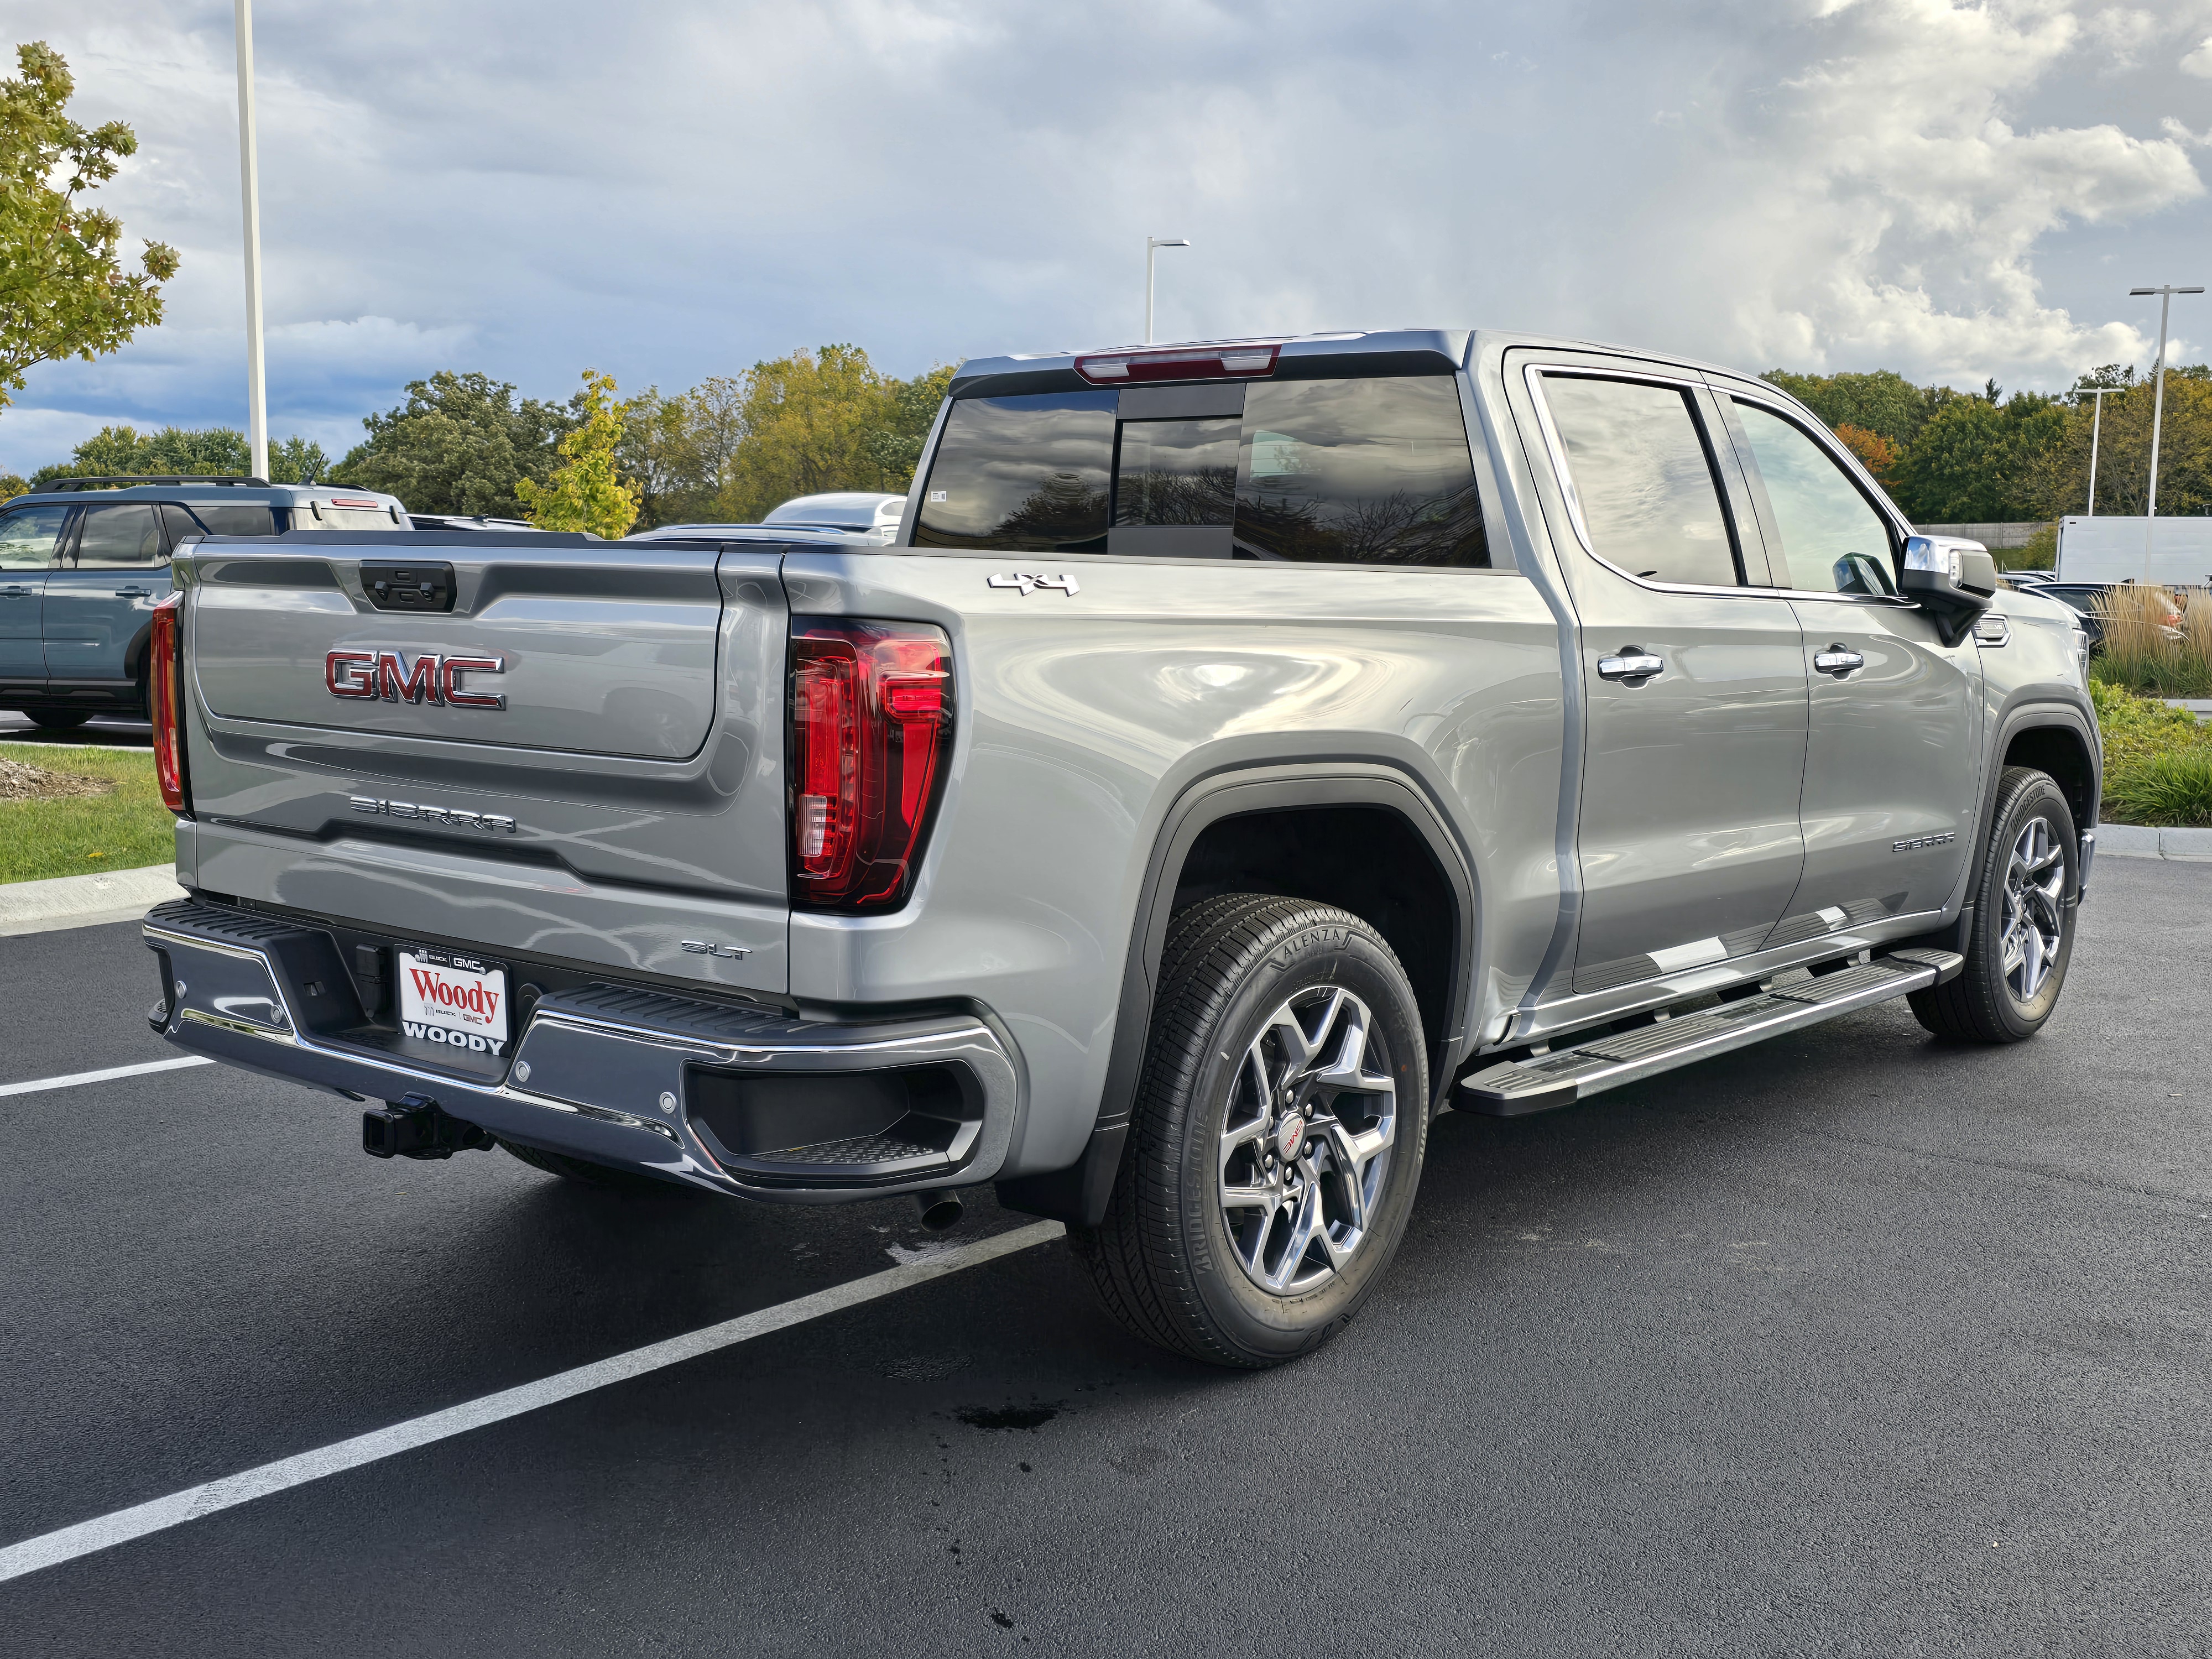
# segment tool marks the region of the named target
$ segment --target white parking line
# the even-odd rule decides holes
[[[1062,1237],[1062,1224],[1045,1220],[691,1333],[188,1489],[0,1549],[2,1583],[266,1496],[394,1455],[931,1281]]]
[[[215,1063],[204,1056],[189,1056],[42,1079],[0,1085],[0,1097],[15,1096]]]

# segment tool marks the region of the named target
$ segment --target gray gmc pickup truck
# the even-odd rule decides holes
[[[1617,348],[1486,332],[1404,331],[971,360],[955,380],[889,544],[310,532],[186,542],[155,641],[156,756],[189,897],[148,917],[163,988],[151,1020],[179,1048],[361,1102],[368,1151],[428,1158],[495,1146],[562,1177],[809,1204],[912,1192],[940,1219],[983,1182],[1010,1207],[1060,1218],[1109,1310],[1147,1340],[1231,1366],[1277,1364],[1325,1340],[1371,1292],[1406,1225],[1436,1113],[1527,1114],[1899,996],[1939,1038],[2006,1043],[2033,1036],[2060,994],[2092,850],[2102,769],[2081,630],[2065,606],[2002,588],[1979,546],[1918,536],[1816,418],[1760,380]]]

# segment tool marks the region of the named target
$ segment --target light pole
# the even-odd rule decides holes
[[[2157,294],[2161,297],[2161,319],[2155,387],[2146,522],[2146,554],[2143,580],[2147,586],[2151,579],[2153,544],[2156,512],[2157,471],[2162,411],[2162,394],[2171,297],[2175,294],[2200,295],[2205,291],[2202,286],[2179,287],[2170,284],[2130,290],[2131,298]]]
[[[2085,516],[2094,516],[2094,497],[2101,420],[2101,402],[2106,389],[2099,388],[2094,392],[2094,410],[2093,417],[2093,442],[2091,464],[2089,473],[2088,500]]]
[[[240,112],[248,371],[250,466],[252,476],[266,480],[269,474],[256,132],[253,83],[251,0],[235,0],[235,27]]]
[[[1191,245],[1186,239],[1163,239],[1147,236],[1144,343],[1152,344],[1154,337],[1154,280],[1156,252],[1161,247],[1186,247]]]

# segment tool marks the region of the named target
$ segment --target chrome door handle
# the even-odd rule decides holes
[[[1601,678],[1615,681],[1641,681],[1659,676],[1664,670],[1664,660],[1659,656],[1634,647],[1625,647],[1620,653],[1601,657],[1597,662],[1597,672]]]
[[[1863,655],[1836,643],[1825,651],[1815,652],[1812,664],[1817,672],[1841,676],[1865,666]]]
[[[151,597],[152,590],[137,587],[127,587],[113,591],[113,597],[129,598]]]
[[[12,585],[0,590],[0,597],[14,598],[32,596],[33,590],[26,586],[16,585]]]

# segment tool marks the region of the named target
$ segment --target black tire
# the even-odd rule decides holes
[[[82,726],[92,717],[88,712],[73,710],[31,708],[24,711],[27,718],[40,729],[58,731],[75,729]]]
[[[591,1161],[501,1139],[498,1143],[503,1150],[534,1168],[577,1183],[605,1190],[667,1195],[696,1190],[648,1175],[596,1164]]]
[[[2045,773],[2025,767],[2008,767],[2001,777],[1991,832],[1973,898],[1974,914],[1961,972],[1948,983],[1911,994],[1908,1000],[1916,1018],[1930,1032],[1944,1039],[1988,1043],[2013,1043],[2034,1036],[2052,1013],[2063,987],[2074,936],[2079,886],[2078,838],[2069,804],[2057,783]],[[2013,852],[2039,822],[2058,858],[2050,868],[2063,872],[2056,902],[2020,884]],[[2022,909],[2041,923],[2036,951],[2048,964],[2041,981],[2023,996],[2021,974],[2005,963],[2008,933],[2020,924]],[[2046,930],[2057,941],[2055,951],[2040,944]]]
[[[1389,945],[1365,921],[1333,906],[1273,896],[1237,894],[1206,900],[1176,918],[1163,957],[1147,1052],[1121,1165],[1103,1224],[1069,1230],[1070,1243],[1109,1312],[1133,1333],[1166,1349],[1220,1365],[1261,1369],[1312,1350],[1348,1322],[1377,1284],[1403,1233],[1419,1183],[1430,1108],[1422,1024],[1409,980]],[[1261,1099],[1255,1084],[1267,1056],[1289,1040],[1273,1016],[1288,1008],[1318,1060],[1339,1031],[1362,1033],[1358,1064],[1373,1087],[1335,1090],[1286,1066]],[[1238,1207],[1242,1235],[1232,1233],[1224,1198],[1224,1167],[1241,1192],[1302,1192],[1329,1231],[1291,1260],[1297,1228],[1292,1211]],[[1352,1170],[1371,1170],[1364,1227],[1340,1263],[1334,1253],[1358,1216]],[[1382,1134],[1389,1114],[1388,1151],[1358,1153],[1358,1138]],[[1270,1291],[1254,1274],[1267,1271],[1271,1247],[1285,1289]],[[1249,1139],[1224,1154],[1233,1111]],[[1290,1125],[1293,1115],[1315,1124],[1311,1135]]]

